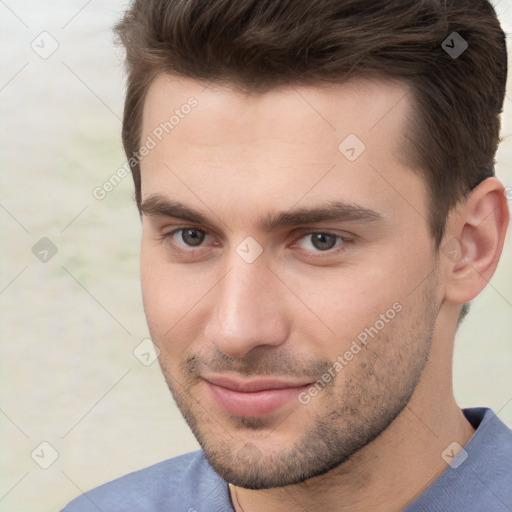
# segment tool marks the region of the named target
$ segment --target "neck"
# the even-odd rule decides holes
[[[452,399],[448,408],[437,409],[437,414],[426,415],[411,401],[388,429],[375,440],[355,454],[350,460],[326,474],[292,486],[263,490],[253,490],[230,486],[232,499],[236,512],[253,512],[263,510],[267,512],[281,511],[285,503],[287,511],[322,510],[326,512],[360,512],[377,509],[382,512],[401,510],[413,501],[447,469],[448,465],[442,457],[442,453],[454,441],[463,446],[468,442],[474,431]]]

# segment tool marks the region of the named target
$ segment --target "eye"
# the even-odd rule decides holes
[[[338,234],[323,231],[321,232],[310,232],[302,234],[298,240],[294,245],[309,253],[318,254],[324,253],[333,254],[339,251],[343,251],[352,240]],[[175,229],[171,232],[162,234],[160,238],[164,240],[170,249],[178,253],[185,253],[190,254],[195,252],[194,249],[200,249],[205,248],[205,241],[209,236],[206,231],[198,228],[188,226]]]
[[[183,228],[174,232],[174,234],[181,232],[181,236],[179,238],[187,245],[192,246],[196,246],[200,245],[205,238],[206,233],[201,230],[193,228]]]
[[[161,238],[165,240],[171,247],[179,252],[183,249],[179,246],[192,248],[201,246],[207,235],[206,231],[192,227],[185,227],[183,228],[176,229],[168,233],[161,235]]]
[[[306,241],[306,243],[302,243],[298,242],[299,246],[306,250],[316,252],[326,252],[336,247],[344,246],[349,240],[337,234],[325,232],[311,232],[303,235],[300,239],[300,241]]]

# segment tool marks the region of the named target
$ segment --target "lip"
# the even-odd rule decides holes
[[[292,382],[284,380],[263,378],[248,380],[241,380],[226,376],[209,376],[203,378],[207,385],[210,395],[214,402],[226,412],[232,415],[246,417],[262,417],[274,412],[293,401],[297,402],[297,396],[304,390],[310,386],[311,382]]]

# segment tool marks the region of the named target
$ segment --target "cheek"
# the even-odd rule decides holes
[[[178,291],[181,287],[176,275],[176,270],[161,256],[161,250],[151,241],[143,239],[141,247],[140,266],[141,285],[144,308],[150,330],[155,341],[160,341],[165,334],[176,322],[176,317],[180,315],[180,310],[183,305],[183,295]]]
[[[321,318],[338,334],[351,333],[358,329],[364,328],[368,322],[374,322],[392,306],[394,302],[401,300],[404,294],[401,280],[388,269],[374,265],[369,267],[346,269],[341,272],[332,272],[322,281],[303,282],[304,299],[308,301]],[[298,282],[302,277],[296,276]]]
[[[146,240],[145,241],[144,234],[141,245],[140,262],[140,269],[141,285],[143,301],[146,314],[151,313],[155,310],[155,306],[162,300],[159,297],[163,287],[159,283],[164,276],[161,275],[161,263],[157,257],[154,250]]]
[[[204,301],[206,294],[216,281],[210,282],[208,275],[195,269],[190,265],[179,265],[171,263],[164,253],[162,248],[151,241],[143,241],[141,247],[140,270],[143,304],[148,326],[153,340],[162,352],[177,356],[186,350],[195,339],[201,339],[200,331],[201,323],[198,314]]]
[[[392,257],[382,254],[380,261],[376,259],[373,263],[344,272],[334,273],[330,279],[321,286],[308,284],[315,292],[310,296],[311,303],[321,319],[335,332],[323,346],[329,350],[329,356],[333,358],[350,349],[351,343],[355,340],[363,343],[385,338],[397,330],[408,328],[409,320],[414,317],[418,321],[418,309],[422,301],[420,296],[422,288],[421,284],[432,268],[432,262],[415,260],[414,264],[408,263],[401,264],[398,257]]]

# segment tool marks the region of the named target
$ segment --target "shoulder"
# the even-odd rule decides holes
[[[132,510],[151,512],[166,510],[172,505],[172,510],[185,512],[192,511],[203,501],[213,498],[212,494],[220,494],[227,493],[226,483],[216,474],[207,461],[202,451],[197,451],[163,461],[143,469],[133,472],[104,484],[82,494],[69,503],[61,512],[89,512],[97,509],[112,512],[126,512]]]
[[[512,431],[490,408],[463,409],[463,413],[475,429],[475,434],[451,462],[446,458],[447,468],[435,482],[402,512],[419,512],[435,510],[449,510],[453,512],[478,512],[485,510],[496,512],[509,512],[512,508]]]
[[[482,493],[490,498],[491,496],[499,501],[506,506],[502,509],[508,511],[512,509],[512,431],[491,409],[483,408],[465,410],[466,416],[471,423],[473,416],[479,423],[474,436],[468,443],[467,447],[468,459],[472,455],[472,460],[468,467],[477,475],[474,484],[480,483],[482,487]],[[492,510],[502,510],[497,507]]]

